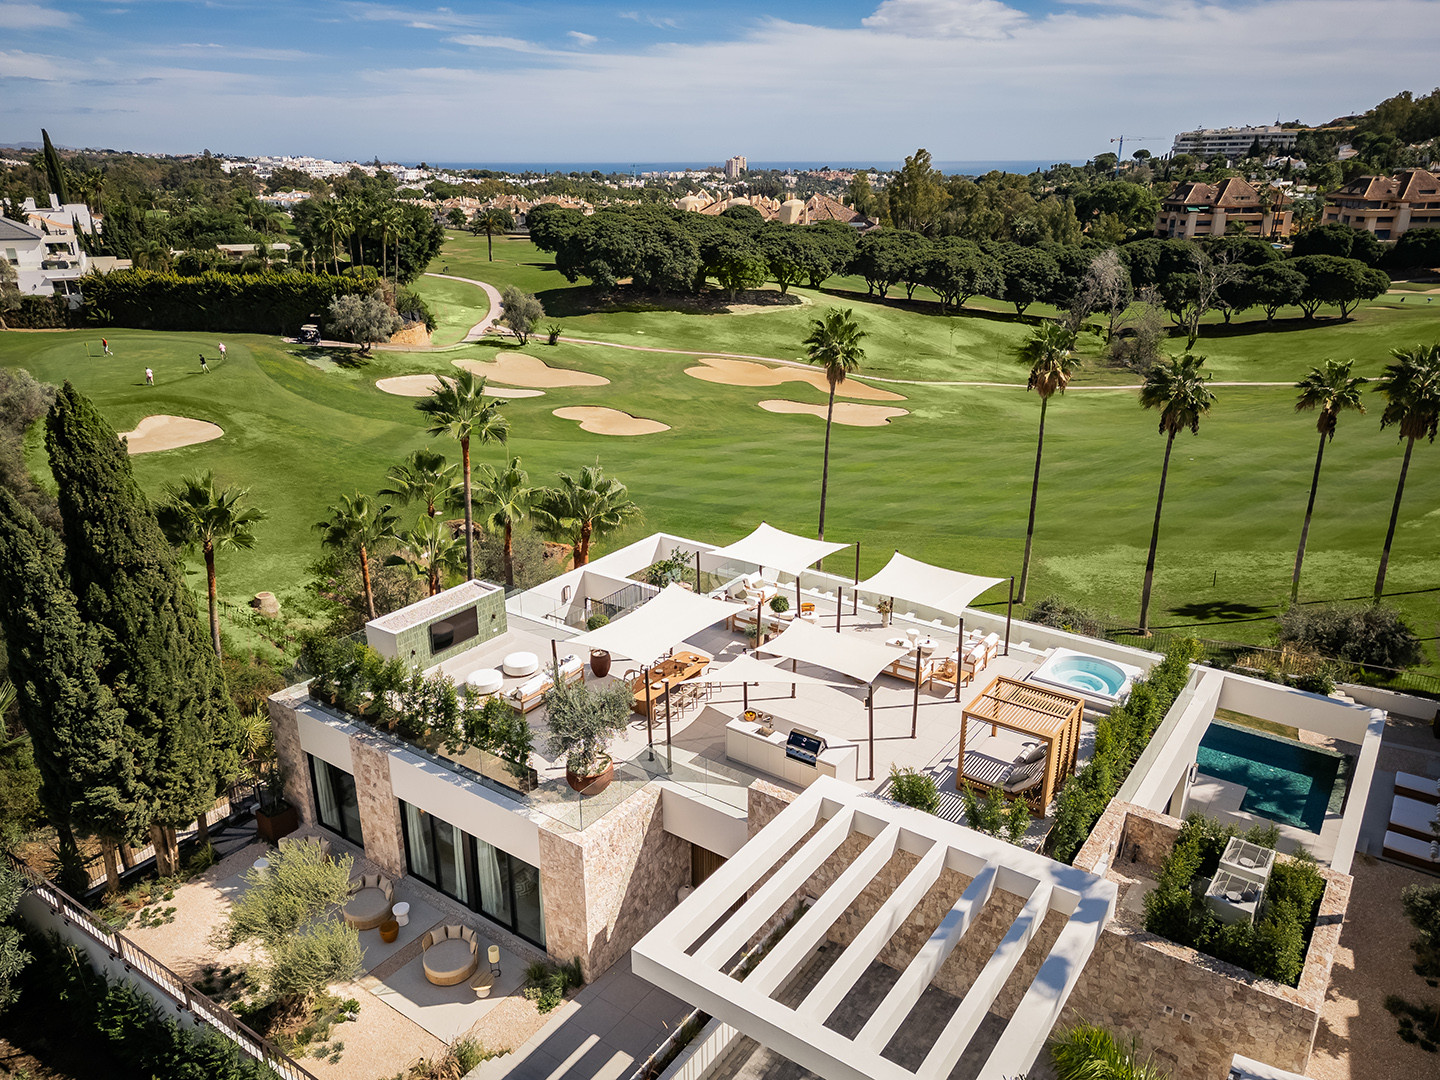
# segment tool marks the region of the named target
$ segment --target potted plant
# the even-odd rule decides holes
[[[877,610],[881,617],[881,625],[888,628],[891,624],[891,619],[893,612],[893,599],[888,597],[880,600],[877,606]]]
[[[787,597],[778,594],[771,599],[769,605],[772,611],[777,614],[782,614],[788,611],[790,607],[790,603]]]
[[[257,785],[258,804],[255,814],[258,835],[272,844],[277,844],[281,838],[296,831],[299,826],[298,809],[284,798],[283,770],[274,762]]]
[[[603,649],[590,649],[590,665],[595,678],[604,678],[609,674],[612,658],[608,651]],[[586,622],[587,631],[593,631],[608,624],[610,618],[602,612],[596,612],[589,617]]]
[[[595,794],[604,789],[613,778],[614,764],[606,751],[609,739],[625,730],[628,724],[634,697],[625,682],[613,682],[598,690],[589,688],[583,682],[565,683],[557,669],[553,674],[555,684],[545,697],[548,716],[548,749],[557,757],[563,757],[566,763],[567,781],[573,789],[584,794]]]

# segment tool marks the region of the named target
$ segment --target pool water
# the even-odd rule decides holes
[[[1327,812],[1343,801],[1343,784],[1337,785],[1343,756],[1285,739],[1214,720],[1202,739],[1196,756],[1200,773],[1247,787],[1241,810],[1319,834]]]
[[[1113,665],[1099,659],[1075,656],[1063,658],[1049,666],[1049,672],[1057,680],[1083,690],[1102,693],[1113,696],[1119,693],[1126,679],[1125,673]]]

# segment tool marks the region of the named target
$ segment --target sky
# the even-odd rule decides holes
[[[1440,82],[1440,0],[779,0],[701,5],[690,2],[453,2],[449,5],[362,0],[0,0],[0,142],[37,141],[43,125],[58,144],[169,153],[306,154],[341,159],[449,162],[718,161],[736,153],[757,161],[896,161],[924,146],[936,160],[1085,160],[1124,133],[1127,148],[1164,152],[1180,129],[1297,120],[1317,123],[1364,109],[1403,89],[1425,94]]]

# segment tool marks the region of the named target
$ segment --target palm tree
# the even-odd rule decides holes
[[[522,469],[519,457],[511,457],[505,471],[499,471],[489,466],[482,467],[478,483],[478,492],[485,528],[492,531],[503,530],[502,558],[507,590],[515,587],[513,548],[513,529],[516,524],[528,517],[536,489],[527,486],[528,474]]]
[[[339,238],[349,233],[349,223],[344,209],[340,203],[332,198],[319,201],[315,219],[316,229],[329,236],[332,257],[335,273],[339,275]]]
[[[1293,573],[1291,603],[1297,602],[1302,567],[1326,443],[1334,438],[1340,412],[1347,410],[1365,412],[1359,387],[1370,380],[1349,375],[1354,361],[1325,360],[1322,367],[1315,367],[1294,386],[1300,392],[1295,405],[1296,412],[1318,411],[1316,426],[1319,433],[1319,442],[1313,476]]]
[[[358,257],[355,261],[356,266],[364,266],[364,250],[363,246],[366,228],[368,224],[368,209],[366,203],[359,196],[348,196],[340,201],[340,210],[346,224],[346,234],[354,237],[358,245]]]
[[[1170,458],[1175,436],[1186,428],[1197,435],[1201,417],[1208,413],[1216,397],[1206,386],[1211,376],[1200,373],[1205,358],[1188,353],[1167,365],[1156,365],[1146,376],[1139,397],[1143,408],[1160,410],[1159,432],[1167,436],[1155,516],[1146,567],[1142,594],[1139,627],[1141,634],[1148,634],[1148,615],[1163,502]]]
[[[384,275],[388,262],[388,240],[393,235],[398,237],[403,221],[403,212],[398,205],[392,203],[380,207],[375,214],[375,221],[380,228],[382,239],[382,276]],[[398,241],[397,244],[397,255],[396,278],[398,281]]]
[[[493,234],[497,232],[504,233],[514,227],[514,219],[509,211],[497,206],[492,206],[477,211],[471,220],[470,227],[474,233],[484,232],[487,238],[487,261],[493,261]]]
[[[391,467],[386,476],[391,486],[380,489],[379,495],[393,497],[402,507],[417,503],[424,505],[426,517],[435,518],[455,487],[458,465],[447,463],[444,455],[436,451],[420,449],[411,453],[402,464]]]
[[[429,397],[416,402],[416,408],[431,421],[426,431],[433,437],[448,436],[460,443],[462,456],[463,500],[466,548],[466,567],[467,581],[475,577],[470,449],[472,438],[480,443],[503,442],[508,438],[509,424],[499,409],[504,402],[484,398],[485,379],[476,377],[471,371],[463,370],[452,380],[442,380]]]
[[[1393,424],[1398,426],[1400,438],[1406,440],[1406,447],[1375,586],[1374,597],[1378,603],[1382,596],[1389,558],[1413,447],[1418,438],[1426,435],[1433,444],[1440,424],[1440,341],[1428,346],[1418,344],[1410,349],[1394,349],[1391,354],[1397,363],[1386,365],[1373,390],[1385,396],[1387,403],[1381,417],[1381,430]]]
[[[338,502],[329,507],[329,517],[313,527],[322,534],[322,546],[343,551],[356,550],[359,556],[363,591],[369,618],[377,618],[370,571],[369,550],[378,543],[392,535],[398,519],[391,511],[390,504],[379,504],[369,496],[358,492],[352,496],[342,496]]]
[[[443,588],[443,571],[459,569],[461,551],[459,542],[450,528],[436,517],[424,516],[410,531],[391,535],[398,546],[397,552],[387,557],[383,565],[407,568],[417,576],[424,577],[427,583],[427,595],[436,595]]]
[[[828,479],[828,469],[834,401],[837,388],[849,374],[857,370],[866,356],[859,343],[865,335],[853,318],[851,309],[840,310],[832,308],[820,319],[812,320],[810,334],[805,340],[808,362],[824,368],[829,387],[829,398],[827,408],[819,519],[817,539],[823,540]]]
[[[1025,599],[1031,556],[1048,400],[1056,393],[1063,394],[1073,374],[1083,362],[1072,353],[1076,334],[1056,323],[1044,322],[1034,330],[1031,337],[1018,350],[1019,359],[1031,366],[1027,389],[1036,391],[1041,403],[1037,447],[1023,562],[1016,600],[1022,603]]]
[[[215,562],[216,550],[236,550],[253,548],[255,541],[252,526],[265,518],[266,514],[257,508],[243,506],[248,490],[228,487],[217,489],[212,473],[207,472],[183,479],[179,485],[167,484],[164,489],[166,500],[155,509],[159,524],[172,545],[187,552],[200,551],[206,565],[209,617],[213,645],[218,657],[221,653]]]
[[[578,568],[588,563],[591,541],[616,531],[641,515],[640,508],[628,498],[628,489],[618,479],[605,476],[598,462],[593,466],[582,467],[578,478],[563,472],[559,474],[560,486],[537,490],[532,497],[531,515],[539,531],[549,539],[570,544],[574,552],[574,566]]]

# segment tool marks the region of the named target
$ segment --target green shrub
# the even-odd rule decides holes
[[[1096,1025],[1081,1023],[1062,1030],[1053,1037],[1049,1048],[1058,1080],[1166,1080],[1166,1075],[1149,1058],[1140,1061],[1136,1042],[1125,1045],[1109,1031]]]
[[[525,997],[535,1003],[539,1013],[547,1013],[562,1004],[568,991],[584,985],[578,957],[570,963],[557,966],[548,962],[531,963],[526,970],[526,984],[522,992]]]
[[[934,780],[928,775],[916,772],[913,768],[907,767],[903,769],[892,763],[890,775],[890,786],[887,796],[896,802],[933,814],[937,812],[939,807],[939,792]]]
[[[1106,638],[1106,624],[1100,617],[1083,608],[1069,604],[1057,597],[1044,597],[1032,605],[1026,617],[1029,622],[1089,637]]]
[[[424,298],[418,292],[403,286],[396,290],[394,301],[397,312],[408,322],[422,321],[428,330],[433,332],[437,325],[436,319]]]
[[[1406,886],[1401,895],[1403,911],[1417,932],[1417,936],[1411,947],[1417,954],[1416,973],[1427,978],[1440,977],[1440,883],[1424,885],[1414,884]]]
[[[59,296],[22,296],[16,309],[5,312],[5,323],[12,329],[60,329],[80,325],[78,312],[72,312],[66,299]]]
[[[587,631],[593,631],[608,624],[610,620],[608,616],[601,612],[596,612],[588,617],[586,624]]]
[[[1423,654],[1420,639],[1395,609],[1376,604],[1366,605],[1333,605],[1321,607],[1290,606],[1280,618],[1279,640],[1283,643],[1294,643],[1314,650],[1324,656],[1364,665],[1402,669],[1419,662]]]
[[[772,611],[778,614],[788,611],[790,607],[790,603],[787,597],[778,594],[772,598],[769,605]]]

